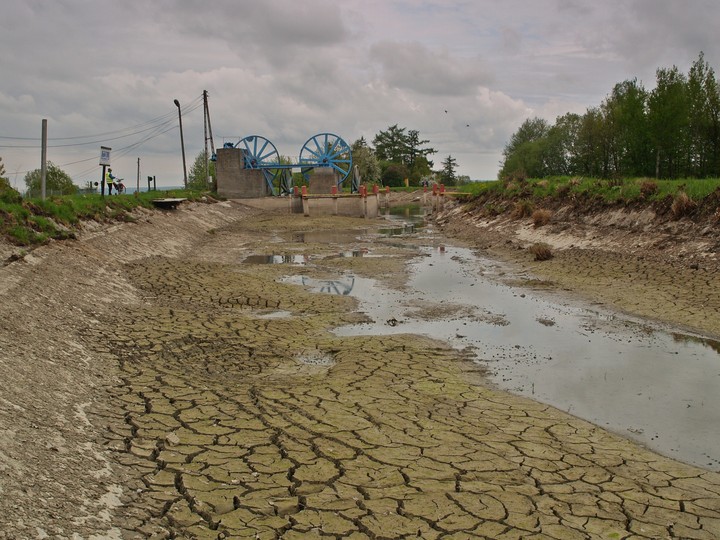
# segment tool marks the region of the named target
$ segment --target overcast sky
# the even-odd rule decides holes
[[[274,143],[280,154],[296,158],[307,139],[321,132],[334,132],[350,144],[363,135],[370,143],[377,133],[394,124],[416,130],[439,152],[433,156],[436,168],[450,154],[458,161],[458,172],[479,180],[496,178],[503,146],[526,117],[541,116],[551,122],[566,112],[581,112],[599,104],[617,82],[636,77],[652,90],[656,68],[677,65],[685,74],[701,50],[712,67],[720,70],[720,5],[717,0],[425,0],[155,0],[151,2],[127,0],[4,0],[0,22],[0,154],[11,182],[22,188],[25,171],[39,168],[41,120],[48,119],[48,159],[68,172],[78,185],[100,178],[99,146],[111,146],[113,171],[134,186],[140,157],[141,178],[156,174],[159,185],[180,185],[183,173],[175,98],[181,103],[188,168],[204,146],[202,92],[208,90],[211,124],[216,148],[249,135],[261,135]]]

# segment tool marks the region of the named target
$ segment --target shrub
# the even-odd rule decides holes
[[[526,200],[516,201],[510,216],[514,219],[520,219],[531,216],[533,212],[534,208],[532,202]]]
[[[553,214],[552,211],[545,209],[538,209],[533,212],[531,217],[535,228],[540,227],[549,223],[551,218]]]
[[[7,179],[0,177],[0,202],[15,204],[22,202],[22,197],[20,193],[12,187]]]
[[[551,249],[549,245],[545,243],[537,243],[530,246],[529,250],[534,256],[534,261],[544,261],[552,259],[553,255]]]
[[[641,195],[645,198],[649,197],[657,193],[659,189],[657,182],[647,179],[640,182],[640,191]]]
[[[673,216],[678,219],[690,213],[697,205],[684,191],[679,191],[674,198],[671,207],[671,211]]]

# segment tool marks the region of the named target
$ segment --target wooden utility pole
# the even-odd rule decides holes
[[[208,118],[207,111],[207,92],[205,89],[203,92],[204,114],[204,155],[205,173],[206,187],[209,180],[209,170],[208,141],[208,135],[207,122]]]
[[[205,146],[206,168],[206,181],[209,176],[209,170],[207,144],[208,138],[209,138],[211,150],[210,156],[215,156],[215,150],[213,137],[210,118],[209,112],[208,99],[208,94],[206,90],[203,91],[204,105],[204,113],[207,130],[205,134]]]
[[[41,199],[44,200],[46,199],[46,185],[47,163],[47,119],[42,119],[42,135],[41,158]]]
[[[138,156],[137,161],[137,175],[136,192],[136,196],[139,194],[140,190],[140,159]]]

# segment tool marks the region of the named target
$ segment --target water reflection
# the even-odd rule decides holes
[[[297,254],[289,255],[276,255],[251,255],[246,257],[242,262],[246,264],[287,264],[304,265],[309,262],[309,257],[306,255]]]
[[[348,295],[352,292],[355,285],[356,278],[353,276],[346,276],[331,280],[323,280],[311,278],[304,276],[289,276],[281,280],[281,282],[298,284],[302,285],[315,292],[337,295]]]
[[[300,231],[291,233],[290,237],[292,242],[303,243],[340,243],[351,242],[369,233],[369,229],[364,228],[358,229],[319,230],[307,231]]]

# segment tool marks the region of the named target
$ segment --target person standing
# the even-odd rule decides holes
[[[112,169],[108,168],[105,179],[108,190],[108,195],[112,195],[112,188],[114,184],[114,181],[116,177],[112,174]]]

